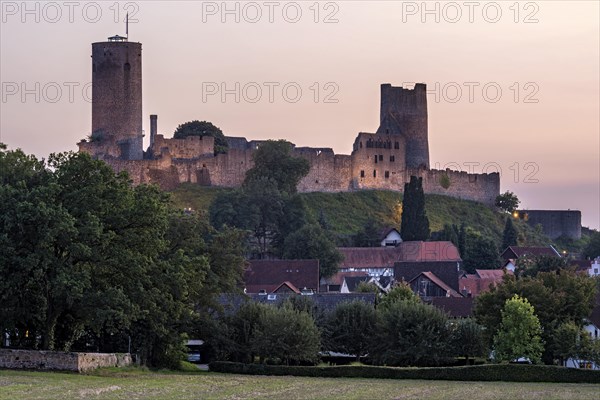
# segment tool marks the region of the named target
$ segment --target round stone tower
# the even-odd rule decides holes
[[[112,36],[105,42],[92,43],[92,139],[100,142],[109,143],[115,147],[110,152],[113,157],[130,160],[138,160],[143,158],[142,103],[142,70],[141,43],[129,42],[124,36]]]

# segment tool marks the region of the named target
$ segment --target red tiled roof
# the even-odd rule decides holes
[[[396,247],[365,247],[343,248],[337,248],[343,256],[343,260],[340,264],[340,268],[392,268],[400,256],[400,246]]]
[[[288,282],[296,288],[307,288],[317,291],[319,287],[319,260],[250,260],[249,265],[244,274],[244,280],[247,293],[258,293],[262,290],[271,293],[285,282]]]
[[[409,283],[411,283],[415,280],[418,279],[419,276],[423,275],[443,290],[451,297],[462,297],[462,296],[436,276],[435,274],[429,271],[425,272],[423,272],[411,280]]]
[[[482,279],[492,279],[496,280],[501,281],[505,273],[505,269],[491,269],[487,270],[481,269],[476,269],[476,274]]]
[[[424,242],[420,241],[413,241],[411,242],[403,242],[395,247],[390,247],[338,248],[344,257],[343,261],[340,264],[340,268],[392,268],[395,262],[404,261],[420,262],[425,261],[462,261],[457,248],[449,241]]]
[[[460,257],[459,252],[455,245],[449,241],[435,241],[431,242],[413,241],[400,243],[399,247],[401,250],[401,259],[397,261],[414,261],[418,262],[425,261],[462,261]]]
[[[503,276],[507,273],[511,273],[503,269],[487,270],[481,270],[477,269],[475,274],[467,274],[459,278],[459,288],[461,293],[465,294],[464,291],[474,297],[489,290],[491,286],[495,286],[502,282]]]

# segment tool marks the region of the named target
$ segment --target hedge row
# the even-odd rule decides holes
[[[309,377],[334,377],[357,378],[444,380],[461,381],[496,381],[529,382],[591,383],[600,383],[600,371],[577,369],[554,366],[536,365],[502,364],[453,367],[413,368],[403,368],[368,366],[329,366],[325,367],[311,366],[279,366],[259,364],[248,364],[218,361],[209,364],[210,371],[226,373],[261,375],[273,375],[280,376],[285,375]]]

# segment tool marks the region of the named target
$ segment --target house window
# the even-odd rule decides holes
[[[396,156],[392,155],[390,157],[390,162],[395,162],[395,157]]]
[[[362,140],[360,143],[359,141],[359,147],[362,148],[363,146]]]
[[[378,163],[378,159],[377,155],[374,156],[375,162],[376,165]]]
[[[364,170],[361,170],[360,173],[360,177],[363,178],[365,177],[365,173]]]
[[[386,179],[389,178],[389,171],[385,171],[385,174],[384,175]]]
[[[383,155],[379,155],[379,161],[383,161]]]
[[[374,170],[373,173],[373,177],[376,178],[377,174],[376,175],[376,170]]]
[[[396,141],[394,145],[395,150],[396,149],[399,149],[399,142]]]

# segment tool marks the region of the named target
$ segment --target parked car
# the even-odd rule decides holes
[[[201,359],[200,352],[189,352],[187,358],[188,361],[192,363],[200,363]]]

